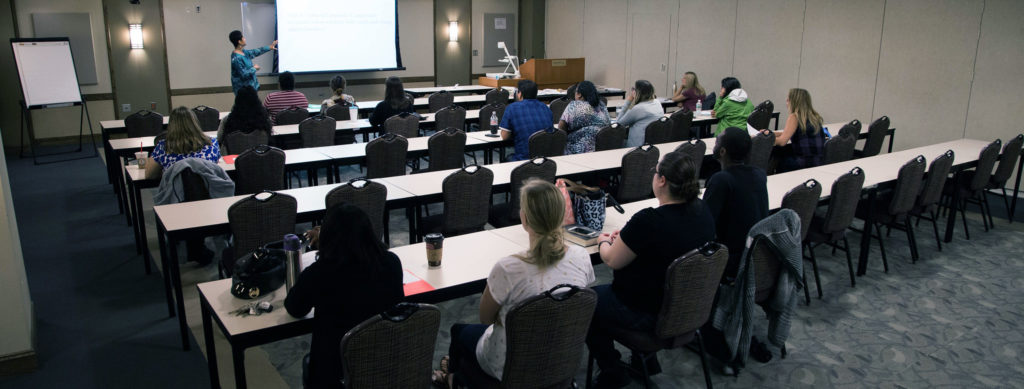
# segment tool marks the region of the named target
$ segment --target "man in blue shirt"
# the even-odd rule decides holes
[[[250,86],[259,91],[259,83],[255,74],[261,67],[252,63],[252,59],[271,50],[276,50],[277,43],[276,39],[271,45],[249,50],[243,49],[246,45],[246,40],[240,31],[234,30],[229,35],[229,41],[233,44],[234,49],[231,55],[231,78],[233,93],[237,94],[239,89],[245,86]]]
[[[536,84],[530,80],[522,80],[517,83],[516,101],[507,107],[499,125],[501,137],[504,141],[514,137],[514,152],[507,160],[512,161],[524,160],[529,158],[529,138],[534,132],[553,128],[552,113],[549,106],[535,99],[538,91]]]

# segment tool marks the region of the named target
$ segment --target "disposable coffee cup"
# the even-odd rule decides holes
[[[442,264],[443,235],[439,233],[431,233],[424,236],[424,239],[426,250],[428,265],[431,267],[437,267]]]
[[[146,167],[145,166],[148,156],[149,153],[146,151],[138,151],[140,152],[135,152],[135,156],[138,162],[138,168],[142,169]]]

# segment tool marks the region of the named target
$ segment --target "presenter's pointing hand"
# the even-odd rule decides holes
[[[269,44],[269,48],[274,50],[278,49],[277,48],[278,41],[276,39],[275,42],[274,40],[270,46]]]

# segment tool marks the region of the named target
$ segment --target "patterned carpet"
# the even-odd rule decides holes
[[[883,273],[878,244],[873,241],[867,275],[857,279],[857,288],[851,288],[842,251],[831,257],[829,248],[817,248],[824,298],[816,299],[811,277],[812,305],[799,304],[787,345],[789,356],[782,360],[777,349],[773,349],[774,359],[764,364],[751,360],[738,377],[724,376],[718,364],[712,364],[712,378],[715,388],[870,387],[899,388],[937,387],[942,388],[994,387],[1024,388],[1024,289],[1024,223],[1008,224],[1005,219],[996,221],[997,229],[983,233],[980,216],[970,213],[972,240],[965,240],[959,222],[952,244],[944,244],[942,253],[937,250],[930,226],[924,223],[916,230],[922,259],[912,265],[904,233],[897,231],[885,241],[891,271]],[[658,388],[703,387],[703,381],[698,354],[688,350],[674,350],[658,354],[664,372],[651,378]],[[301,357],[308,348],[309,336],[262,346],[287,383],[296,388],[301,387]],[[455,322],[476,322],[479,294],[439,304],[443,314],[434,363],[447,353],[449,342],[448,328]],[[763,339],[768,324],[762,311],[756,309],[755,335]],[[598,284],[611,282],[609,268],[598,265]],[[583,360],[576,378],[582,386],[587,368]],[[850,231],[851,244],[855,246],[861,235]],[[392,227],[402,226],[396,211]],[[636,381],[628,387],[641,389],[643,382]],[[392,237],[402,239],[403,231],[393,231]],[[859,248],[852,248],[855,261]],[[1004,214],[1002,210],[993,209],[996,215]]]

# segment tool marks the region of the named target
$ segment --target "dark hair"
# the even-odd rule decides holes
[[[570,102],[575,100],[575,95],[577,87],[577,84],[572,84],[574,85],[569,86],[566,91],[566,97]]]
[[[576,85],[576,92],[582,96],[583,100],[590,104],[594,109],[598,108],[601,103],[600,99],[595,86],[592,82],[588,81],[583,81]]]
[[[229,33],[229,41],[232,43],[233,47],[237,47],[239,43],[239,42],[243,37],[242,32],[238,30],[234,30]]]
[[[230,113],[226,120],[223,133],[226,134],[237,131],[248,133],[257,130],[264,131],[270,134],[272,126],[268,112],[261,102],[255,89],[250,86],[243,86],[238,92],[235,97],[235,101]]]
[[[523,99],[535,99],[537,95],[538,89],[537,84],[531,80],[523,79],[518,82],[517,87],[518,90],[521,94]]]
[[[295,77],[290,71],[286,71],[279,74],[278,80],[280,89],[284,91],[289,91],[294,90],[295,84]]]
[[[635,83],[634,88],[637,94],[636,100],[633,104],[650,100],[654,97],[654,87],[649,81],[645,80],[637,80]]]
[[[669,192],[673,198],[689,202],[697,198],[699,191],[699,185],[694,164],[691,159],[685,152],[673,151],[664,156],[657,166],[657,174],[662,176],[667,180]]]
[[[339,266],[355,266],[363,268],[378,268],[388,251],[379,236],[375,236],[372,225],[366,213],[359,208],[346,202],[340,202],[327,210],[321,229],[319,237],[319,261]]]
[[[729,127],[718,137],[716,144],[715,149],[725,149],[728,156],[729,160],[735,163],[742,163],[746,161],[750,151],[752,143],[751,137],[745,129],[741,129],[737,127]]]
[[[342,75],[338,75],[333,77],[330,81],[329,85],[332,91],[335,95],[339,95],[343,94],[345,87],[346,89],[347,81]]]
[[[388,102],[392,109],[399,109],[409,102],[404,90],[403,84],[400,78],[396,76],[389,76],[385,82],[385,96],[384,101]]]
[[[720,96],[720,98],[724,98],[730,94],[733,90],[741,88],[740,82],[734,77],[727,77],[722,79],[721,84],[722,88],[724,88],[725,92],[723,96]]]

